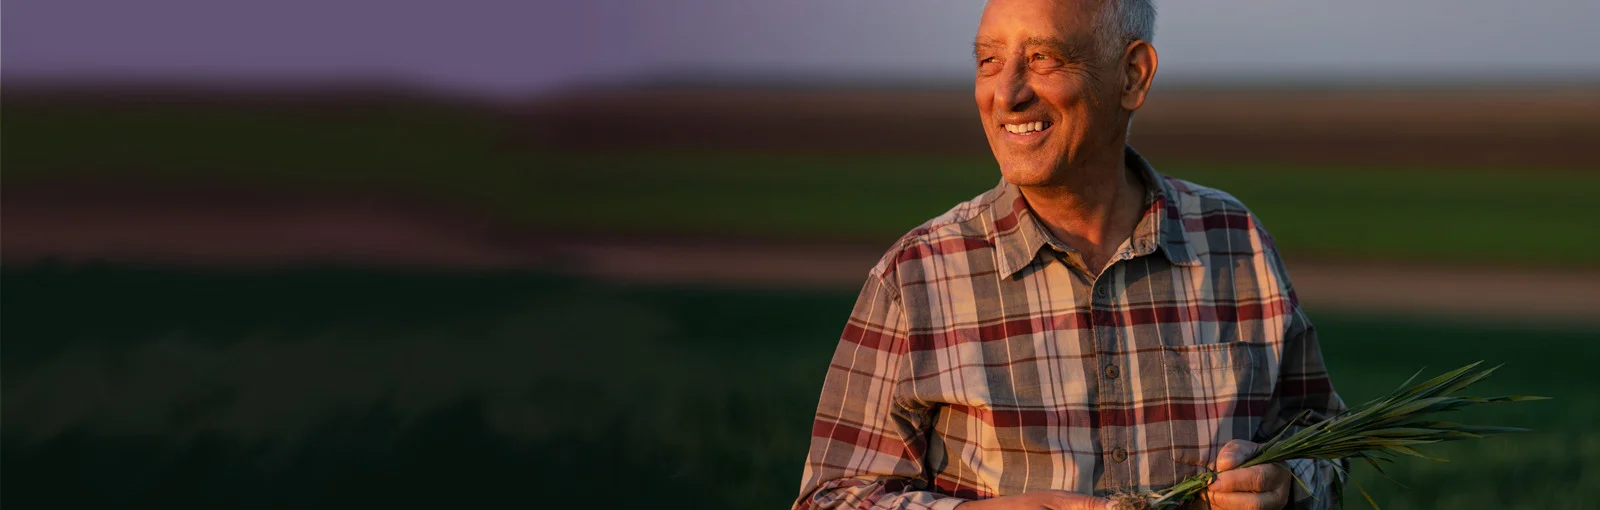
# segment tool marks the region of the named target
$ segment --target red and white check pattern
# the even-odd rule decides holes
[[[1287,274],[1264,227],[1238,200],[1223,192],[1160,175],[1130,148],[1126,162],[1148,185],[1147,208],[1133,234],[1098,277],[1037,222],[1017,188],[1006,183],[908,232],[872,269],[830,365],[818,407],[797,508],[949,508],[967,500],[1045,490],[1063,490],[1104,495],[1119,490],[1159,490],[1201,471],[1231,438],[1264,441],[1286,427],[1300,410],[1310,410],[1314,421],[1344,410],[1327,377],[1314,328],[1299,308]],[[1295,460],[1290,466],[1314,491],[1310,494],[1294,483],[1295,508],[1330,508],[1342,482],[1332,462]]]

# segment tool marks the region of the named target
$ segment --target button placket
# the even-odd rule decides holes
[[[1098,357],[1100,373],[1099,381],[1100,395],[1099,402],[1102,412],[1117,413],[1127,404],[1126,385],[1121,384],[1120,351],[1120,331],[1116,327],[1109,280],[1102,280],[1094,283],[1091,293],[1091,320],[1097,348],[1102,353]],[[1125,447],[1130,439],[1126,434],[1116,433],[1117,427],[1101,429],[1101,443],[1104,449],[1106,462],[1117,467],[1108,471],[1112,484],[1123,485],[1133,482],[1133,476],[1126,463],[1129,455]]]

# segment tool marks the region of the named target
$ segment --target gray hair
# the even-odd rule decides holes
[[[1102,50],[1109,55],[1118,55],[1124,46],[1135,40],[1153,42],[1156,20],[1155,0],[1106,0],[1100,11],[1100,23],[1097,23]]]

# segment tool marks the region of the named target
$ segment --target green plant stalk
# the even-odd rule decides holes
[[[1495,433],[1527,431],[1519,428],[1469,425],[1429,420],[1431,415],[1477,404],[1543,400],[1547,397],[1527,396],[1511,396],[1484,398],[1451,395],[1490,375],[1497,367],[1480,369],[1481,360],[1413,386],[1414,375],[1393,392],[1350,409],[1336,416],[1310,425],[1290,433],[1288,426],[1275,437],[1265,442],[1253,457],[1231,469],[1239,469],[1296,459],[1317,459],[1334,461],[1359,457],[1382,473],[1382,462],[1392,462],[1396,454],[1439,460],[1417,451],[1413,446],[1438,442],[1482,438]],[[1207,472],[1189,477],[1162,491],[1151,493],[1119,496],[1116,508],[1172,508],[1194,499],[1217,479],[1218,472]],[[1303,412],[1289,423],[1301,423],[1307,412]],[[1310,491],[1303,480],[1294,480]],[[1376,509],[1377,504],[1367,497],[1369,503]]]

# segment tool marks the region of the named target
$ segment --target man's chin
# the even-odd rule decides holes
[[[1052,168],[1042,165],[1028,164],[1026,165],[1018,165],[1002,166],[1002,178],[1011,184],[1023,187],[1042,186],[1053,182],[1054,172]]]

